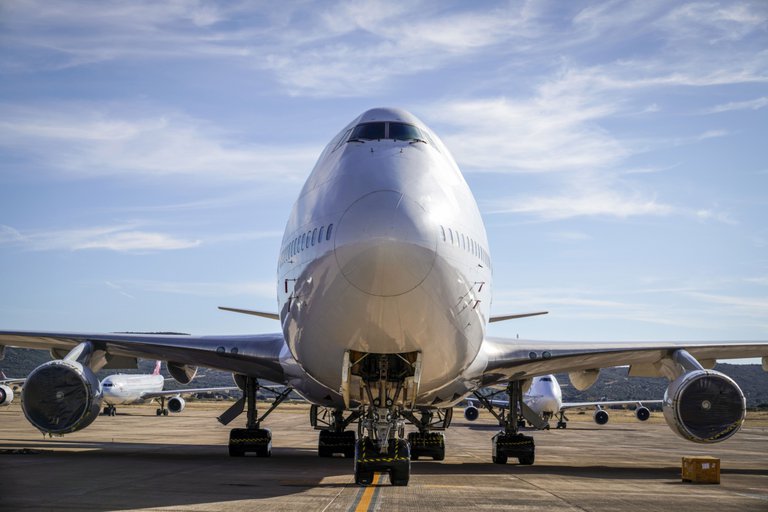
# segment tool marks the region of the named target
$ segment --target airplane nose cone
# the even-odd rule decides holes
[[[335,254],[341,273],[354,287],[367,294],[386,297],[401,295],[417,287],[430,273],[436,257],[437,233],[428,220],[427,212],[417,203],[398,191],[382,190],[367,194],[351,205],[343,215],[338,225],[335,240]]]

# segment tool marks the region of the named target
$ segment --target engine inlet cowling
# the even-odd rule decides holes
[[[52,434],[65,434],[83,429],[95,420],[100,411],[102,394],[100,382],[91,370],[77,362],[65,360],[56,360],[44,364],[35,369],[27,378],[22,391],[22,407],[27,420],[42,432]]]
[[[466,407],[464,411],[464,415],[465,419],[469,421],[473,421],[477,420],[479,416],[479,412],[478,408],[472,405],[470,405]]]
[[[185,406],[185,400],[180,396],[176,396],[169,399],[167,403],[169,411],[175,413],[179,413],[183,411]]]
[[[670,428],[683,438],[700,443],[713,443],[727,440],[740,429],[745,417],[746,405],[745,398],[740,388],[731,378],[719,372],[711,370],[697,370],[683,374],[669,385],[664,395],[663,410],[665,419]]]
[[[5,406],[10,405],[13,400],[14,396],[13,390],[9,387],[5,385],[0,385],[0,406]]]

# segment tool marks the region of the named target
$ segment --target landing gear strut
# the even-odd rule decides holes
[[[235,428],[230,431],[229,446],[229,456],[243,456],[248,452],[252,452],[261,457],[271,457],[272,438],[270,429],[260,429],[260,424],[282,401],[286,399],[293,388],[286,388],[282,392],[278,393],[271,407],[259,418],[256,403],[256,397],[260,387],[257,379],[253,377],[245,377],[245,383],[244,396],[217,418],[222,425],[227,425],[243,412],[247,404],[247,415],[246,428]]]
[[[535,447],[533,437],[524,435],[518,432],[519,420],[522,409],[522,387],[520,381],[513,381],[508,383],[506,391],[509,399],[509,408],[504,423],[504,430],[493,436],[492,441],[492,459],[495,464],[506,464],[509,457],[517,458],[521,465],[533,465],[535,457]]]
[[[160,406],[156,411],[156,415],[159,416],[168,416],[169,412],[165,405],[166,399],[165,397],[160,397]]]

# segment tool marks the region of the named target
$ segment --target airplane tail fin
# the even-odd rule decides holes
[[[160,375],[161,365],[161,361],[157,359],[156,364],[154,370],[152,374],[155,375]]]
[[[0,380],[3,380],[7,379],[7,378],[3,371],[1,369],[0,372]]]

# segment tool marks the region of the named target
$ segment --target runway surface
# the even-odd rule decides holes
[[[354,485],[350,458],[320,459],[316,454],[317,434],[308,424],[308,406],[299,403],[282,405],[264,424],[273,431],[273,455],[269,458],[229,458],[226,446],[229,428],[218,424],[215,417],[227,407],[227,403],[191,404],[180,416],[156,417],[155,406],[122,407],[116,417],[99,417],[88,429],[61,438],[45,439],[25,419],[17,402],[0,410],[0,510],[258,510],[272,511],[437,510],[678,511],[768,511],[768,414],[748,416],[746,427],[731,440],[717,445],[697,445],[678,438],[668,428],[658,412],[648,423],[637,422],[624,412],[614,412],[608,425],[600,427],[591,422],[591,415],[572,414],[567,430],[533,431],[537,448],[535,466],[495,465],[490,462],[490,438],[498,429],[484,411],[479,422],[467,423],[457,407],[453,426],[446,433],[447,449],[445,462],[414,461],[409,487],[391,487],[386,476],[379,477],[377,485],[365,488]],[[721,458],[721,485],[685,484],[680,481],[681,456],[707,455]],[[33,453],[16,453],[26,448]]]

